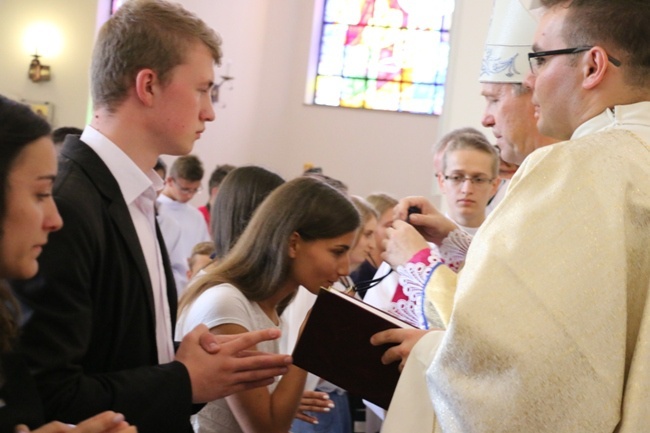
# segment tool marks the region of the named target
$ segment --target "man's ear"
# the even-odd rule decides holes
[[[297,255],[298,250],[300,246],[301,239],[300,235],[296,232],[294,232],[290,235],[289,242],[289,247],[288,249],[289,257],[295,259]]]
[[[608,68],[614,66],[609,63],[607,52],[601,47],[595,46],[588,51],[587,59],[582,67],[583,77],[583,82],[582,87],[588,90],[597,87],[604,79]]]
[[[436,175],[438,185],[440,192],[444,194],[444,176],[442,172],[438,172]]]
[[[147,108],[153,104],[154,88],[158,81],[157,73],[150,69],[141,69],[136,76],[135,85],[135,91],[138,98]]]

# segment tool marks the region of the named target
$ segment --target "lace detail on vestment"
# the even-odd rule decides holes
[[[440,248],[423,249],[414,255],[406,264],[398,266],[396,270],[399,276],[398,284],[389,308],[390,313],[418,328],[425,329],[429,327],[423,308],[424,289],[431,273],[438,265],[443,264],[455,272],[459,271],[463,264],[472,239],[471,235],[460,229],[455,229],[444,239]],[[434,316],[431,311],[427,311],[432,326],[445,327],[437,312]]]
[[[440,260],[451,269],[455,272],[458,272],[465,260],[466,255],[473,238],[471,235],[459,228],[457,228],[450,233],[443,241],[439,248]]]

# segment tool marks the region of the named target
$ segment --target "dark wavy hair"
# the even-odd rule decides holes
[[[252,218],[253,213],[262,202],[271,192],[284,183],[283,179],[278,175],[261,167],[255,166],[244,166],[231,170],[222,181],[211,212],[211,232],[214,236],[215,252],[215,258],[222,259],[234,245]]]
[[[9,187],[8,178],[15,162],[23,150],[31,143],[38,139],[51,134],[51,128],[47,121],[36,114],[27,106],[0,95],[0,242],[4,236],[4,223],[7,212],[7,198]],[[17,332],[16,318],[18,311],[17,303],[8,288],[3,275],[0,275],[0,350],[4,351],[9,350],[11,343]]]

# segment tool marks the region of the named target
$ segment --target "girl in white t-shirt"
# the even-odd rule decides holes
[[[203,322],[216,334],[236,334],[254,330],[280,326],[278,307],[294,296],[300,284],[315,294],[322,287],[330,286],[341,277],[349,274],[349,252],[360,222],[359,215],[347,196],[314,177],[300,177],[277,188],[258,208],[249,224],[231,251],[202,277],[193,283],[180,300],[177,337],[181,337]],[[245,391],[208,403],[193,420],[195,431],[202,433],[253,432],[268,433],[289,431],[303,392],[306,371],[291,365],[289,371],[277,382],[270,386]],[[266,342],[257,349],[278,353],[277,342]]]

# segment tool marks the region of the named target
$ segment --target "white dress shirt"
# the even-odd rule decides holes
[[[167,296],[167,288],[160,247],[156,236],[154,203],[156,198],[156,191],[162,189],[164,183],[153,168],[147,173],[143,172],[120,148],[101,133],[90,126],[86,126],[80,139],[94,150],[106,165],[118,183],[123,197],[128,207],[146,262],[152,286],[155,312],[157,349],[159,363],[171,362],[174,358],[174,353],[171,329],[171,318]]]

